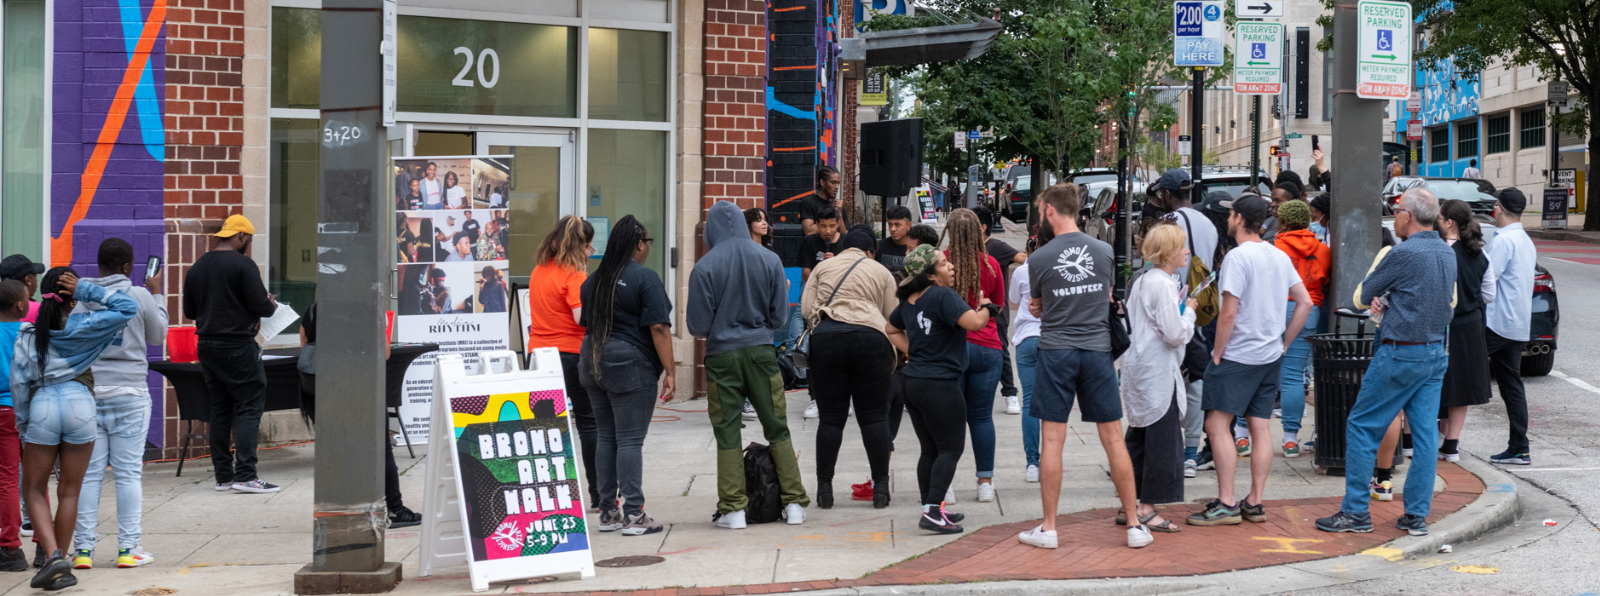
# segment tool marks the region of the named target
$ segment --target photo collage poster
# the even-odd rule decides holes
[[[511,156],[469,156],[402,159],[393,161],[396,245],[396,265],[398,269],[395,342],[439,344],[440,350],[417,358],[407,371],[399,416],[412,444],[427,443],[435,359],[439,353],[460,353],[469,367],[477,366],[479,352],[509,349],[509,320],[510,286],[507,275],[510,231],[508,198],[511,184]]]

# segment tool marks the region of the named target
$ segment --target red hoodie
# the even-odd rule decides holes
[[[1328,246],[1319,241],[1311,231],[1304,229],[1277,233],[1275,246],[1289,256],[1314,304],[1320,306],[1324,300],[1323,287],[1327,281],[1331,263],[1331,252]]]

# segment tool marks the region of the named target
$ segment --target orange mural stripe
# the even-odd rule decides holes
[[[800,151],[813,150],[817,147],[813,146],[808,146],[804,147],[782,148],[773,148],[770,150],[777,152],[796,151]]]
[[[784,200],[777,203],[769,207],[773,209],[798,199],[815,193],[809,191]]]
[[[140,78],[163,26],[166,8],[166,0],[154,0],[147,20],[96,142],[96,146],[81,176],[81,192],[60,234],[51,241],[51,261],[53,266],[70,266],[73,249],[73,227],[86,216],[95,195],[116,140],[120,133]]]
[[[812,70],[816,69],[816,65],[810,65],[806,66],[802,66],[780,67],[771,69],[775,71],[796,70]]]
[[[785,12],[798,10],[802,10],[807,7],[802,5],[803,6],[798,6],[783,8],[774,9],[774,12]]]

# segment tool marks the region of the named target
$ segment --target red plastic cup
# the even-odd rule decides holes
[[[191,363],[197,361],[197,336],[195,327],[169,327],[166,342],[170,361],[176,363]]]

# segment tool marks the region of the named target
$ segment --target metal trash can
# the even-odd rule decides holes
[[[1358,333],[1334,333],[1314,335],[1307,338],[1312,350],[1315,404],[1315,444],[1313,464],[1317,471],[1325,475],[1344,475],[1347,419],[1360,391],[1363,378],[1373,358],[1375,336],[1364,333],[1367,314],[1341,309],[1334,313],[1338,316],[1360,319]]]

